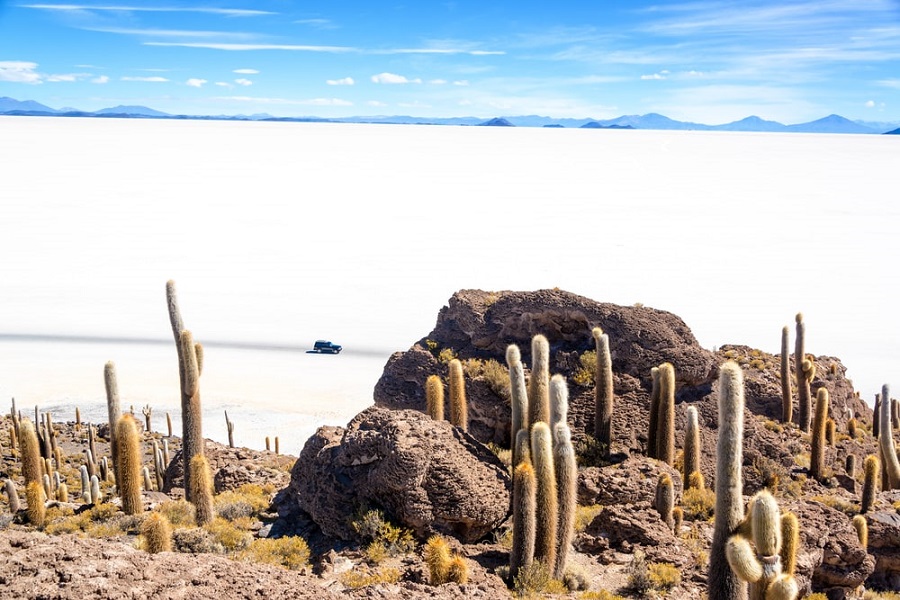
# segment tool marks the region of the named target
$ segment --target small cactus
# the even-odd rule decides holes
[[[782,572],[789,575],[794,575],[796,571],[796,564],[799,546],[799,522],[797,516],[791,512],[784,512],[781,517],[781,531],[782,539],[781,554]]]
[[[846,475],[852,479],[855,479],[856,475],[857,465],[856,459],[857,461],[856,455],[848,454],[845,460],[845,469]]]
[[[156,511],[152,511],[142,523],[140,531],[144,541],[144,549],[149,553],[167,552],[172,550],[172,527],[165,515]]]
[[[674,486],[671,477],[666,473],[662,473],[658,479],[656,489],[656,509],[665,525],[674,531],[674,520],[673,516],[674,502]]]
[[[6,479],[5,484],[5,489],[7,496],[11,515],[15,515],[20,509],[20,502],[17,490],[14,482],[10,479]]]
[[[99,479],[96,475],[92,475],[90,479],[90,490],[91,504],[95,505],[99,505],[102,501],[102,496]],[[135,513],[126,513],[129,514],[137,514]]]
[[[426,542],[424,553],[425,562],[429,570],[429,578],[431,585],[440,585],[446,583],[449,579],[450,563],[452,559],[451,550],[449,545],[445,538],[440,535],[433,535]]]
[[[468,431],[468,420],[467,401],[465,387],[465,381],[462,363],[459,359],[452,359],[449,364],[449,376],[448,383],[450,410],[450,421],[452,425],[458,427],[464,431]]]
[[[26,512],[29,522],[38,529],[44,528],[46,517],[45,495],[43,485],[37,481],[30,481],[26,487],[26,494],[27,508]]]
[[[868,548],[868,527],[866,518],[861,514],[853,516],[852,523],[856,531],[861,546],[864,550]]]
[[[209,464],[205,456],[197,453],[191,460],[192,467],[189,485],[191,489],[191,501],[194,505],[196,510],[196,520],[198,527],[211,522],[215,516],[213,504],[213,484]]]
[[[450,561],[448,577],[450,581],[459,584],[465,584],[468,582],[469,574],[468,565],[464,558],[458,554],[454,554]]]
[[[681,529],[683,522],[683,517],[684,513],[682,508],[678,506],[673,508],[672,516],[673,514],[673,529],[676,536],[678,535]]]
[[[835,446],[836,422],[830,418],[826,420],[825,439],[827,445],[831,446]]]
[[[854,418],[850,418],[847,423],[847,433],[851,439],[856,439],[858,432],[858,421]]]
[[[139,514],[143,509],[141,497],[141,458],[140,439],[134,418],[128,413],[119,417],[115,427],[116,450],[117,454],[114,462],[116,466],[116,479],[120,497],[122,501],[122,509],[125,514],[132,515]]]
[[[444,420],[444,387],[442,382],[440,376],[432,374],[426,380],[425,388],[426,402],[426,414],[435,421]]]
[[[861,514],[865,514],[873,507],[877,493],[879,476],[881,471],[881,467],[879,459],[874,455],[868,455],[864,461],[864,478],[861,501]]]

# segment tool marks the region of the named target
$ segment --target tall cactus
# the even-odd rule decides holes
[[[554,435],[555,441],[556,426],[559,424],[567,424],[568,418],[568,414],[569,396],[567,383],[565,377],[560,374],[555,374],[551,377],[550,386],[550,412],[551,420],[549,424]]]
[[[459,359],[452,359],[449,364],[449,377],[448,381],[450,408],[450,423],[464,431],[468,431],[468,424],[467,401],[465,387],[465,381],[462,363]]]
[[[811,412],[812,408],[809,381],[803,368],[803,364],[806,359],[805,350],[805,326],[802,313],[797,313],[796,318],[795,363],[795,368],[798,390],[798,425],[802,431],[809,432],[811,421]]]
[[[819,388],[817,395],[815,416],[813,420],[810,465],[810,476],[819,481],[824,480],[826,426],[829,409],[829,395],[826,388]]]
[[[864,479],[861,500],[861,514],[867,513],[872,507],[876,498],[878,489],[878,479],[881,469],[880,460],[874,455],[868,455],[864,461]]]
[[[123,414],[116,423],[114,433],[116,439],[117,455],[115,459],[117,478],[117,485],[122,504],[122,511],[129,515],[139,514],[143,509],[141,497],[141,456],[140,439],[134,418],[129,414]]]
[[[542,421],[538,421],[532,425],[531,436],[531,456],[537,482],[535,560],[539,560],[549,567],[555,565],[557,537],[558,505],[557,485],[552,452],[552,436],[548,424]]]
[[[511,426],[510,441],[512,452],[512,464],[514,469],[522,459],[518,452],[517,435],[520,430],[528,430],[528,398],[520,350],[516,344],[510,344],[506,351],[506,359],[509,371],[511,390]]]
[[[183,467],[185,483],[190,480],[190,461],[192,457],[205,451],[202,435],[201,409],[199,387],[203,352],[201,344],[195,344],[191,333],[184,328],[178,304],[174,281],[169,280],[166,285],[167,304],[170,322],[175,340],[179,365],[179,378],[181,389],[182,433],[182,445]],[[189,485],[185,486],[186,499],[190,500]]]
[[[514,501],[513,512],[513,543],[510,555],[510,579],[514,580],[521,569],[529,567],[532,563],[534,557],[536,533],[536,494],[537,487],[534,469],[529,461],[523,459],[516,467],[513,474]]]
[[[116,454],[116,442],[114,432],[115,425],[121,413],[119,392],[117,380],[117,373],[114,361],[108,361],[104,367],[104,382],[107,400],[108,420],[110,435],[110,452],[115,458]],[[114,475],[118,476],[117,468],[114,459],[113,464]],[[93,452],[93,435],[89,425],[89,434],[91,434],[92,450]]]
[[[878,440],[880,428],[880,416],[881,394],[876,394],[875,398],[873,414],[873,422],[872,433],[874,438]]]
[[[426,380],[425,390],[426,400],[426,412],[432,420],[444,420],[444,388],[440,376],[432,374]]]
[[[657,435],[657,459],[671,466],[674,464],[675,452],[674,429],[675,407],[675,374],[673,364],[664,362],[659,368],[659,415],[657,423],[658,430]]]
[[[701,444],[698,411],[694,406],[687,407],[687,423],[684,441],[683,464],[683,479],[686,488],[691,487],[691,474],[700,471],[700,460]]]
[[[799,545],[799,524],[797,516],[791,512],[784,512],[781,517],[781,528],[782,542],[781,553],[782,572],[789,575],[794,575],[796,571],[796,564]]]
[[[557,423],[554,429],[554,437],[553,454],[557,484],[558,498],[557,550],[553,574],[554,578],[561,579],[564,575],[569,549],[574,532],[575,515],[577,503],[577,462],[571,439],[571,432],[569,426],[563,422]]]
[[[729,564],[737,576],[750,584],[749,600],[794,600],[800,591],[793,575],[782,572],[782,527],[780,510],[773,496],[768,491],[762,490],[750,502],[749,529],[747,538],[741,534],[734,535],[728,540],[726,551]]]
[[[781,349],[781,360],[780,367],[782,394],[782,421],[785,423],[791,423],[793,415],[792,394],[789,343],[789,326],[784,326],[782,330]]]
[[[20,421],[19,430],[19,441],[22,466],[22,474],[26,485],[32,482],[36,482],[40,483],[42,472],[40,449],[40,444],[33,424],[29,419],[24,418]]]
[[[198,454],[191,459],[191,478],[187,486],[191,489],[191,501],[194,505],[196,510],[196,521],[199,527],[209,523],[214,519],[215,515],[213,504],[213,486],[209,463],[204,455]]]
[[[880,405],[880,420],[879,443],[882,454],[883,466],[886,472],[889,489],[900,489],[900,465],[896,452],[892,432],[890,390],[888,385],[884,384],[882,388],[882,401]]]
[[[715,483],[716,500],[714,530],[710,554],[708,582],[708,600],[739,600],[745,596],[746,586],[732,571],[726,557],[726,547],[728,540],[743,520],[742,477],[742,459],[744,404],[743,373],[740,367],[736,362],[728,361],[721,367],[718,394],[718,422],[717,459]]]
[[[600,327],[596,327],[591,331],[595,341],[596,357],[595,386],[595,417],[594,436],[603,449],[606,458],[609,457],[612,439],[612,419],[614,398],[612,365],[608,334],[604,333]]]
[[[549,404],[549,365],[550,357],[549,342],[545,336],[539,334],[532,337],[532,364],[530,377],[528,383],[528,400],[529,414],[528,419],[530,427],[539,422],[550,423]]]
[[[659,408],[660,395],[659,394],[659,367],[651,367],[651,375],[652,385],[650,398],[649,419],[648,431],[647,454],[648,458],[657,458],[657,447]]]

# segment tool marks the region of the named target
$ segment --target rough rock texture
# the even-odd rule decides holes
[[[674,469],[661,461],[649,460],[642,457],[631,457],[620,463],[601,468],[591,467],[580,469],[578,480],[578,504],[585,506],[598,504],[605,506],[616,504],[634,504],[654,498],[658,479],[662,473],[668,474],[673,480],[676,504],[680,501],[682,486],[681,475]]]
[[[288,455],[281,455],[266,451],[258,451],[245,448],[233,448],[205,439],[205,455],[209,461],[214,480],[215,494],[228,490],[234,490],[247,483],[270,484],[277,489],[285,488],[290,480],[289,471],[296,457]],[[182,494],[184,489],[182,452],[178,450],[172,458],[164,475],[164,493],[170,493],[179,488]]]
[[[667,360],[675,365],[679,385],[701,386],[712,381],[716,372],[713,354],[699,346],[690,330],[679,317],[664,311],[638,306],[627,307],[598,302],[560,290],[543,290],[532,292],[487,292],[476,290],[463,290],[454,294],[440,312],[435,329],[406,352],[393,355],[375,389],[375,404],[395,408],[424,409],[424,382],[429,374],[446,375],[446,367],[435,358],[441,349],[450,348],[461,358],[493,359],[504,365],[507,345],[515,343],[519,346],[526,367],[531,363],[531,338],[541,332],[551,344],[551,371],[569,376],[578,365],[578,355],[593,348],[592,327],[599,326],[609,335],[613,369],[619,380],[627,378],[626,388],[649,387],[650,369]],[[470,406],[470,431],[478,440],[509,444],[510,409],[507,402],[488,386],[480,387],[466,383]],[[582,404],[593,399],[583,394],[571,398],[574,412],[585,412]]]
[[[883,510],[875,512],[871,512],[866,515],[868,525],[869,537],[868,551],[875,557],[875,569],[869,583],[881,589],[900,590],[900,514],[895,510]],[[900,492],[894,491],[883,495],[894,501],[900,500]]]
[[[292,471],[290,487],[280,501],[279,512],[289,512],[295,508],[305,511],[326,535],[346,540],[358,538],[349,521],[363,509],[383,509],[390,520],[412,529],[422,538],[432,531],[450,534],[465,542],[476,541],[497,527],[508,515],[511,483],[506,471],[494,454],[467,434],[445,421],[434,421],[419,411],[396,411],[372,406],[355,417],[346,428],[322,427],[306,444]]]

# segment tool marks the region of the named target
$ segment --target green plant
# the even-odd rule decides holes
[[[743,596],[745,587],[729,566],[726,556],[726,547],[729,538],[743,520],[744,516],[742,492],[743,486],[741,471],[742,461],[744,406],[743,374],[739,364],[729,360],[720,369],[718,397],[718,420],[717,457],[715,484],[715,515],[713,536],[710,552],[708,586],[709,600],[737,600]]]
[[[155,511],[150,513],[144,521],[141,527],[141,535],[144,541],[143,548],[150,553],[155,553],[171,551],[172,547],[172,530],[171,525],[166,517],[161,513]]]
[[[119,495],[121,499],[123,512],[130,515],[138,514],[143,511],[141,495],[141,456],[140,439],[134,417],[127,413],[119,417],[115,425],[115,437],[118,456],[115,461]]]
[[[444,390],[443,383],[438,375],[431,374],[426,380],[425,388],[426,402],[426,413],[434,420],[444,420]]]
[[[465,380],[461,362],[457,359],[452,359],[449,364],[449,383],[448,383],[450,402],[450,423],[464,431],[468,431],[467,401],[465,387]]]
[[[573,383],[581,387],[587,387],[595,385],[595,375],[597,359],[597,352],[594,350],[589,350],[579,355],[578,365],[570,378]]]
[[[595,410],[594,436],[606,449],[608,455],[612,439],[612,418],[614,398],[612,364],[609,343],[609,337],[598,326],[591,331],[595,342],[596,357]]]
[[[310,550],[308,544],[301,536],[288,536],[279,538],[264,538],[254,540],[244,551],[239,554],[239,558],[252,562],[270,564],[283,567],[292,570],[299,570],[309,564]]]

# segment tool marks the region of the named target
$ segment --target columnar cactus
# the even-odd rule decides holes
[[[39,481],[30,481],[26,486],[26,495],[27,507],[26,512],[29,522],[37,528],[43,528],[46,520],[46,511],[44,489],[42,485]]]
[[[212,521],[215,516],[213,504],[213,484],[208,461],[203,454],[196,454],[191,461],[192,466],[189,484],[191,491],[191,501],[194,505],[196,510],[196,522],[199,527]]]
[[[176,344],[179,366],[179,379],[181,387],[182,435],[183,468],[185,481],[190,481],[190,462],[192,457],[205,451],[202,433],[201,408],[199,386],[203,353],[201,345],[194,342],[193,337],[189,331],[185,330],[178,305],[174,281],[169,280],[166,285],[166,293],[169,318]],[[190,501],[189,485],[185,487],[186,499]]]
[[[690,487],[691,474],[700,471],[700,458],[701,444],[698,412],[695,406],[691,406],[687,408],[687,423],[684,441],[683,464],[683,480],[685,483],[685,487]]]
[[[856,459],[856,455],[848,454],[845,460],[845,471],[846,475],[852,479],[855,479],[856,475],[857,465]]]
[[[553,459],[555,467],[558,497],[557,553],[553,573],[554,578],[561,579],[564,574],[570,545],[574,531],[575,514],[577,503],[577,481],[578,477],[576,457],[572,444],[570,427],[564,423],[557,423],[554,429]]]
[[[657,458],[657,442],[660,393],[659,383],[659,367],[651,367],[651,374],[652,384],[650,400],[647,451],[648,458]]]
[[[856,530],[859,542],[863,549],[867,549],[868,545],[868,527],[866,518],[860,514],[854,516],[852,520],[852,524]]]
[[[545,336],[539,334],[532,337],[532,361],[531,372],[528,384],[528,401],[529,413],[528,420],[530,427],[539,422],[550,423],[549,406],[549,365],[550,357],[549,342]]]
[[[167,552],[172,550],[172,528],[170,523],[166,516],[159,512],[153,511],[147,517],[142,524],[140,529],[144,542],[144,549],[149,553]]]
[[[233,435],[234,431],[234,424],[229,418],[226,411],[224,411],[225,415],[226,424],[226,428],[228,436],[228,443],[230,448],[234,448],[234,439]]]
[[[798,390],[798,425],[802,431],[808,432],[810,428],[811,418],[811,394],[809,386],[809,381],[803,368],[803,363],[806,359],[805,350],[805,326],[802,313],[797,313],[796,320],[795,361],[795,368]]]
[[[591,331],[595,342],[596,355],[595,388],[595,419],[594,436],[601,446],[605,455],[609,456],[612,439],[612,419],[614,398],[612,365],[608,335],[604,333],[601,328],[596,327]]]
[[[114,459],[118,491],[122,504],[122,511],[129,515],[139,514],[143,509],[141,497],[141,458],[140,439],[134,418],[129,413],[120,416],[115,426],[116,451],[117,455]]]
[[[675,402],[675,376],[674,367],[669,363],[663,363],[659,368],[659,409],[656,458],[670,466],[674,464],[675,453],[674,434]]]
[[[797,516],[791,512],[784,512],[781,517],[781,525],[782,541],[781,554],[782,572],[789,575],[794,575],[796,570],[796,564],[799,545],[799,524]]]
[[[743,375],[740,366],[730,360],[721,367],[718,394],[718,422],[717,459],[715,483],[716,500],[714,530],[710,554],[708,582],[708,600],[739,600],[744,597],[746,586],[731,569],[726,558],[726,546],[729,539],[744,519],[742,491],[742,458],[744,403]]]
[[[781,359],[780,368],[782,392],[782,419],[784,423],[791,423],[793,413],[791,375],[789,345],[789,326],[784,326],[782,330],[781,349]]]
[[[799,587],[791,574],[782,573],[782,528],[780,510],[773,496],[764,489],[751,500],[747,535],[737,534],[729,538],[726,548],[728,562],[735,574],[742,580],[750,584],[750,600],[794,600],[799,592]]]
[[[450,423],[464,431],[468,431],[467,402],[465,388],[465,382],[462,362],[458,359],[452,359],[449,364],[449,375],[448,384],[450,400]]]
[[[880,422],[879,443],[882,454],[883,466],[886,471],[888,481],[889,489],[900,489],[900,463],[898,460],[892,433],[891,407],[889,386],[886,383],[882,388],[882,400],[880,408]]]
[[[40,450],[40,446],[34,426],[30,420],[26,419],[22,419],[19,428],[19,440],[22,468],[22,474],[26,485],[31,482],[40,482],[42,473]]]
[[[536,505],[536,521],[535,560],[540,560],[549,567],[555,564],[556,554],[558,511],[558,500],[557,485],[552,452],[552,436],[548,424],[542,421],[538,421],[532,425],[531,436],[531,456],[537,482]]]
[[[874,504],[878,489],[878,480],[881,469],[880,460],[874,455],[868,455],[864,461],[864,478],[861,501],[861,514],[865,514],[871,509]]]
[[[104,367],[104,381],[107,399],[108,419],[110,434],[110,453],[114,458],[116,455],[116,442],[114,429],[118,419],[121,414],[120,401],[115,363],[109,360]],[[91,444],[91,451],[96,455],[93,445],[93,432],[89,424],[89,437]],[[117,466],[114,459],[113,464],[114,475],[118,478]]]
[[[567,424],[569,397],[567,382],[564,375],[556,374],[551,377],[550,386],[550,410],[551,422],[549,423],[555,439],[556,426],[559,424]]]
[[[528,397],[520,351],[517,345],[512,344],[507,347],[506,354],[506,359],[509,371],[511,396],[511,426],[510,441],[512,452],[512,463],[514,469],[521,459],[517,453],[517,435],[520,430],[528,430]]]
[[[873,422],[872,433],[874,438],[878,440],[880,429],[880,416],[881,394],[876,394],[875,399],[873,413]]]
[[[10,479],[6,479],[5,484],[5,489],[7,496],[11,514],[14,515],[20,510],[20,502],[17,490],[14,482]]]
[[[659,477],[657,482],[655,498],[656,509],[665,525],[674,531],[674,519],[673,515],[674,505],[674,486],[671,477],[666,473],[662,473]]]
[[[426,380],[425,388],[426,402],[426,412],[432,420],[444,420],[444,387],[442,382],[440,376],[432,374]]]
[[[850,418],[847,423],[847,432],[851,439],[856,439],[858,432],[858,421],[854,418]]]
[[[828,418],[829,406],[829,395],[826,388],[819,388],[817,395],[815,416],[813,421],[810,466],[810,476],[819,481],[824,480],[825,458],[826,422]]]
[[[520,570],[531,565],[534,557],[536,528],[536,493],[537,487],[534,470],[530,462],[523,459],[516,467],[513,474],[513,495],[514,499],[513,514],[513,543],[510,555],[510,579],[514,580]]]

